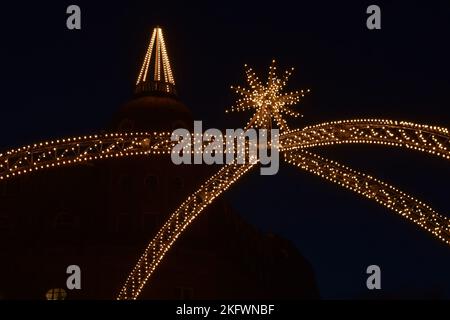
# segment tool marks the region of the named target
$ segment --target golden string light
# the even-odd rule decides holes
[[[287,162],[339,185],[355,192],[367,198],[371,199],[401,215],[403,217],[411,221],[432,234],[445,243],[450,245],[450,219],[434,211],[431,207],[409,195],[388,184],[369,175],[358,172],[350,168],[333,161],[324,158],[305,150],[291,150],[283,153]]]
[[[376,144],[390,146],[403,147],[432,154],[446,159],[450,159],[450,135],[447,129],[435,126],[422,125],[409,122],[378,119],[357,119],[351,120],[339,121],[324,123],[283,133],[280,137],[283,150],[291,150],[338,144]]]
[[[161,81],[160,76],[160,65],[161,61],[160,57],[161,43],[159,35],[159,28],[157,28],[156,39],[156,48],[155,55],[156,53],[155,66],[155,71],[154,80],[157,81]]]
[[[251,68],[246,68],[246,76],[249,88],[238,87],[234,88],[240,96],[230,111],[254,110],[254,114],[245,127],[271,128],[274,121],[280,130],[280,149],[288,162],[375,201],[410,220],[446,243],[450,245],[450,226],[448,218],[437,213],[427,205],[392,186],[366,174],[361,173],[330,160],[318,156],[305,150],[313,147],[340,144],[377,144],[407,148],[450,159],[449,130],[445,128],[400,121],[377,119],[360,119],[329,122],[290,131],[284,116],[300,117],[299,113],[291,108],[310,90],[282,93],[292,71],[287,71],[279,78],[277,74],[274,60],[270,68],[267,82],[263,84]],[[10,150],[0,155],[0,181],[48,168],[73,165],[89,161],[148,155],[170,155],[175,142],[170,139],[171,133],[167,132],[142,133],[113,133],[75,137],[42,142]],[[169,218],[151,241],[128,277],[118,296],[118,299],[136,299],[168,251],[179,237],[207,206],[228,189],[260,160],[253,158],[251,163],[226,165],[203,184],[200,188],[187,198]],[[174,81],[161,29],[155,27],[136,84],[146,83],[154,46],[156,41],[154,76],[153,81],[159,81],[163,72],[164,81],[174,85]],[[200,134],[192,134],[193,144],[188,145],[188,151],[193,155],[201,153],[211,140]],[[195,141],[200,141],[202,146],[200,150],[194,150]],[[246,144],[245,151],[247,155],[251,146]]]
[[[153,50],[153,47],[156,36],[156,27],[153,31],[148,49],[147,50],[139,75],[137,80],[136,85],[143,81],[147,78],[147,74],[151,59],[151,55]],[[143,78],[142,75],[143,71],[144,73]]]
[[[287,107],[298,102],[299,98],[298,92],[283,95],[281,91],[291,73],[287,72],[282,81],[275,74],[274,61],[270,69],[267,83],[263,85],[253,71],[248,68],[246,74],[250,89],[238,87],[234,89],[241,95],[230,111],[257,110],[245,127],[271,128],[273,119],[283,133],[280,138],[281,148],[288,162],[367,197],[396,212],[410,220],[446,243],[450,245],[450,226],[449,219],[437,213],[427,205],[399,190],[377,179],[311,153],[302,149],[321,145],[327,145],[341,143],[376,143],[411,148],[419,151],[423,151],[449,159],[447,146],[450,137],[447,129],[439,127],[387,120],[363,119],[325,123],[299,130],[290,131],[281,113],[297,117],[298,113]],[[185,227],[179,228],[179,212],[194,212],[196,217],[201,211],[189,209],[186,203],[195,199],[195,192],[173,214],[151,242],[126,281],[117,299],[137,299],[148,279],[155,270],[158,264]],[[237,171],[233,178],[220,178],[218,184],[229,183],[228,187],[240,177],[239,169],[226,166]],[[216,197],[225,190],[218,188]],[[181,230],[174,234],[165,230]],[[170,240],[161,239],[166,233]],[[207,186],[211,179],[198,190]]]
[[[42,142],[10,150],[0,155],[0,181],[9,178],[43,169],[58,166],[65,166],[81,162],[133,155],[170,154],[175,142],[170,141],[170,132],[132,132],[130,133],[115,133],[74,137]],[[389,146],[403,147],[424,152],[450,160],[450,135],[447,129],[438,127],[391,120],[365,119],[354,120],[337,121],[285,132],[280,135],[281,150],[309,149],[313,147],[340,144],[379,144]],[[203,144],[203,149],[209,144],[210,137],[197,134],[192,137]],[[191,151],[193,146],[189,144],[189,148]]]
[[[245,88],[240,86],[232,87],[240,97],[236,100],[236,105],[231,107],[227,112],[235,112],[251,110],[255,110],[254,114],[245,127],[268,128],[272,128],[272,121],[275,121],[280,130],[289,130],[287,123],[283,116],[284,114],[295,117],[301,116],[299,113],[291,109],[291,106],[299,102],[301,97],[310,91],[310,89],[285,93],[283,91],[292,72],[293,68],[289,71],[285,71],[282,77],[278,77],[276,70],[276,63],[273,59],[272,64],[269,68],[268,78],[266,82],[262,83],[253,70],[246,65],[246,78],[249,88]]]
[[[123,157],[145,155],[159,155],[170,154],[175,142],[170,140],[170,133],[160,132],[140,133],[112,133],[82,136],[46,141],[9,150],[0,155],[0,180],[8,179],[44,169],[64,166],[75,165],[83,162]]]
[[[147,51],[136,82],[136,85],[149,81],[154,81],[161,82],[161,73],[164,78],[164,82],[175,86],[175,83],[171,68],[163,35],[162,28],[156,27],[153,31]],[[153,79],[148,79],[147,77],[149,69],[153,69],[154,74]],[[152,60],[153,52],[155,50],[154,56],[154,60]]]
[[[171,84],[175,85],[175,83],[170,64],[165,44],[164,39],[161,28],[158,28],[159,36],[159,38],[161,42],[161,48],[163,64],[164,74],[166,78],[165,77],[165,82],[171,83]]]

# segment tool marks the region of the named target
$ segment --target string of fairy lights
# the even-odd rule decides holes
[[[287,107],[300,101],[298,92],[286,94],[280,93],[291,73],[286,73],[284,80],[276,78],[274,64],[271,65],[267,83],[263,86],[251,68],[246,68],[247,79],[250,89],[238,87],[235,89],[241,96],[231,111],[243,111],[255,109],[255,113],[245,127],[271,128],[273,119],[283,133],[280,138],[281,148],[285,155],[286,161],[369,198],[407,218],[446,243],[450,245],[450,228],[449,219],[437,213],[427,205],[392,186],[370,176],[356,171],[330,160],[318,156],[302,149],[320,145],[343,143],[378,143],[412,148],[416,150],[428,152],[449,159],[443,154],[448,151],[447,145],[450,137],[447,129],[438,127],[386,120],[362,119],[325,123],[299,130],[289,131],[286,121],[282,118],[282,114],[294,116],[300,115]],[[180,229],[180,212],[189,213],[196,218],[201,211],[193,204],[207,185],[219,177],[217,190],[208,200],[208,204],[225,190],[221,173],[222,169],[181,205],[160,230],[151,242],[128,277],[117,299],[136,299],[159,263],[181,233],[189,225],[181,223]],[[237,172],[230,180],[234,183],[244,172],[238,172],[239,168],[233,168]],[[227,189],[231,184],[229,179]]]
[[[163,35],[162,29],[156,26],[153,30],[149,45],[145,55],[144,60],[137,78],[136,85],[140,84],[139,83],[148,81],[147,77],[150,67],[152,63],[152,57],[153,51],[155,51],[154,68],[154,72],[153,81],[162,81],[161,73],[163,75],[165,83],[169,83],[175,86],[175,83],[171,68]]]
[[[434,126],[422,125],[409,122],[377,119],[357,119],[353,120],[336,121],[298,129],[282,134],[280,138],[283,150],[289,150],[309,148],[313,147],[340,144],[378,144],[388,146],[392,146],[403,147],[427,153],[448,159],[450,159],[450,138],[449,131],[445,128]]]
[[[159,35],[158,39],[160,39],[161,43],[161,51],[163,66],[164,72],[165,82],[175,85],[175,80],[174,80],[168,56],[164,39],[161,28],[158,28],[158,33]]]
[[[299,102],[301,97],[304,97],[306,93],[310,92],[310,89],[284,93],[283,91],[291,74],[294,69],[286,70],[281,77],[278,77],[276,70],[276,62],[274,59],[269,69],[267,82],[263,83],[251,68],[245,65],[246,80],[249,88],[231,86],[240,97],[236,101],[236,105],[225,111],[227,113],[251,110],[255,110],[252,117],[246,125],[247,128],[251,127],[260,128],[272,128],[272,121],[275,121],[280,130],[286,131],[289,130],[286,120],[283,118],[283,114],[296,118],[302,115],[290,108]]]
[[[157,31],[156,27],[153,31],[148,49],[147,50],[139,75],[137,80],[136,85],[140,83],[140,82],[144,82],[147,78],[147,75],[151,59],[151,55],[153,50],[153,46],[155,41]],[[142,72],[143,74],[144,72],[143,77],[142,76]]]
[[[450,219],[434,211],[431,207],[409,195],[390,185],[369,175],[358,172],[335,161],[329,160],[305,150],[291,150],[283,153],[287,162],[355,192],[380,204],[396,212],[405,218],[411,221],[432,234],[447,244],[450,244]]]
[[[416,124],[408,122],[378,119],[360,119],[328,122],[293,130],[289,128],[285,116],[300,117],[300,113],[292,109],[310,89],[284,93],[285,88],[293,69],[278,75],[275,60],[269,68],[267,81],[262,82],[251,67],[245,66],[247,87],[232,87],[239,96],[235,105],[225,112],[254,111],[245,128],[258,128],[269,129],[276,125],[280,131],[280,150],[287,162],[375,201],[414,223],[444,242],[450,244],[450,219],[435,212],[431,207],[394,187],[369,175],[358,172],[336,162],[311,153],[307,149],[320,146],[340,144],[377,144],[407,148],[450,159],[450,134],[447,128]],[[169,156],[176,142],[171,140],[171,133],[166,132],[138,133],[113,133],[75,137],[42,142],[10,150],[0,155],[0,181],[41,170],[99,160],[148,155],[162,155]],[[150,242],[127,278],[118,295],[117,299],[137,299],[151,276],[167,253],[179,237],[204,210],[209,205],[258,163],[259,159],[250,159],[249,152],[254,146],[246,144],[245,151],[247,161],[243,164],[235,163],[226,165],[206,181],[175,210]],[[148,81],[161,81],[161,74],[166,84],[175,84],[161,28],[154,28],[136,83],[137,87]],[[193,134],[185,151],[197,157],[202,154],[213,140],[209,135]],[[148,79],[154,50],[153,80]]]
[[[45,169],[79,164],[84,162],[133,156],[150,155],[158,155],[169,154],[174,144],[170,139],[170,133],[162,132],[154,132],[150,133],[109,133],[97,135],[82,136],[46,141],[9,150],[0,155],[0,181]]]
[[[0,155],[0,180],[6,179],[48,168],[78,164],[82,162],[127,156],[169,154],[173,148],[175,142],[170,140],[171,132],[131,132],[129,133],[114,133],[98,135],[81,136],[42,142],[10,150]],[[357,119],[353,120],[330,122],[285,132],[280,135],[280,143],[282,151],[301,149],[307,149],[313,147],[340,144],[379,144],[389,146],[403,147],[450,159],[450,135],[447,129],[439,127],[390,120],[368,119]],[[212,142],[211,135],[192,134],[193,144],[189,143],[187,149],[183,152],[198,153],[208,149],[208,145]],[[194,149],[195,143],[202,145],[201,150]],[[245,137],[240,133],[239,139]],[[258,147],[247,145],[247,148]],[[223,151],[227,147],[225,141]]]

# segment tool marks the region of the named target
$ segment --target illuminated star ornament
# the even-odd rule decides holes
[[[247,128],[251,127],[262,128],[272,128],[272,120],[276,123],[279,129],[285,131],[290,130],[284,117],[286,115],[296,118],[302,115],[296,111],[292,110],[292,106],[298,103],[303,96],[310,91],[309,89],[292,92],[283,92],[288,80],[291,75],[294,68],[287,70],[279,77],[276,71],[276,63],[274,59],[269,69],[267,82],[263,83],[261,81],[252,69],[246,65],[246,77],[249,88],[244,88],[240,86],[232,87],[240,96],[235,105],[225,112],[235,112],[251,110],[255,110],[254,114],[246,126]]]
[[[375,144],[407,148],[449,160],[450,156],[450,135],[448,129],[436,126],[417,124],[404,121],[377,119],[358,119],[328,122],[302,128],[290,130],[283,116],[288,115],[296,117],[301,115],[290,108],[304,96],[304,91],[282,93],[292,70],[287,72],[280,79],[276,74],[276,65],[272,61],[267,82],[263,84],[251,69],[246,66],[246,74],[249,88],[236,87],[236,91],[240,96],[230,111],[239,111],[256,110],[246,127],[256,127],[267,129],[272,128],[272,122],[276,123],[281,132],[279,139],[280,145],[279,151],[283,154],[286,162],[335,184],[352,191],[359,195],[374,201],[417,225],[450,246],[450,219],[446,216],[438,213],[428,205],[391,185],[367,174],[359,172],[335,161],[321,157],[308,150],[314,147],[341,144]],[[135,299],[139,296],[148,280],[157,268],[160,262],[179,237],[187,228],[212,202],[226,191],[256,164],[251,162],[239,165],[233,164],[223,166],[218,172],[207,180],[178,207],[151,241],[131,272],[118,295],[118,299]]]

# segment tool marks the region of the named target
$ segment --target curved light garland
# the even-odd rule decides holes
[[[276,78],[274,65],[271,65],[268,80],[264,86],[251,69],[247,68],[247,78],[250,89],[237,87],[236,92],[241,95],[232,111],[256,110],[246,127],[271,128],[273,120],[284,133],[280,137],[280,149],[284,153],[286,161],[299,167],[356,192],[392,210],[421,227],[446,243],[450,245],[450,220],[446,217],[438,214],[431,207],[390,185],[375,178],[309,152],[302,149],[323,145],[350,143],[382,144],[410,148],[449,159],[449,147],[450,135],[447,129],[438,127],[390,120],[362,119],[325,123],[299,130],[289,131],[288,126],[282,115],[300,116],[288,107],[299,101],[299,92],[283,94],[282,90],[290,74],[288,71],[283,79]],[[172,215],[147,248],[128,278],[119,294],[118,299],[136,299],[147,281],[167,251],[185,228],[177,229],[176,216],[187,210],[185,201]],[[227,180],[219,179],[228,187],[217,189],[215,196],[219,195],[240,177],[239,169],[227,166],[226,169],[235,170],[235,174],[230,176]],[[157,243],[164,248],[160,254],[153,249]],[[160,240],[164,232],[168,232],[168,241]],[[187,201],[204,189],[208,182],[190,197]],[[196,217],[204,208],[200,210],[193,209],[192,211]]]
[[[409,122],[378,119],[357,119],[355,120],[348,120],[322,123],[317,125],[294,130],[282,134],[280,138],[284,150],[300,149],[337,144],[378,144],[392,146],[403,147],[427,153],[448,159],[450,159],[450,137],[449,130],[445,128],[435,126],[423,125]]]
[[[340,144],[379,144],[407,148],[423,152],[450,160],[450,134],[448,129],[435,126],[423,125],[400,121],[376,119],[362,119],[328,122],[300,129],[290,130],[283,116],[288,115],[296,117],[301,115],[290,109],[306,92],[300,91],[284,94],[282,91],[291,72],[286,72],[282,78],[277,78],[274,63],[270,69],[267,83],[262,84],[250,68],[246,71],[250,89],[237,87],[236,91],[241,95],[232,111],[256,110],[246,127],[271,128],[274,121],[282,131],[280,138],[280,150],[284,155],[287,162],[351,190],[396,212],[446,243],[450,245],[450,219],[434,211],[431,207],[394,187],[373,177],[314,154],[305,150],[313,147]],[[10,150],[0,155],[0,181],[43,169],[77,164],[84,162],[103,159],[144,155],[169,155],[176,142],[170,140],[170,132],[155,132],[151,133],[114,133],[76,137],[43,142]],[[184,201],[181,205],[169,218],[149,244],[125,282],[117,298],[122,299],[137,299],[146,283],[168,251],[179,237],[202,211],[256,164],[252,163],[241,165],[236,164],[226,165],[209,179],[195,192]],[[153,48],[154,38],[160,37],[161,41],[158,55],[161,54],[165,80],[173,81],[162,35],[157,29],[153,35],[149,47]],[[138,83],[146,78],[152,49],[146,55],[143,66],[138,78]]]
[[[65,166],[74,165],[85,162],[98,160],[124,157],[129,156],[169,154],[175,142],[170,140],[170,133],[158,132],[151,133],[111,133],[73,137],[47,141],[25,146],[15,149],[9,150],[0,155],[0,180],[11,178],[34,172],[42,169]]]
[[[290,150],[283,153],[287,162],[339,185],[353,191],[382,205],[392,210],[421,227],[449,245],[450,243],[450,219],[434,211],[431,207],[394,187],[382,181],[371,176],[357,171],[331,160],[327,159],[305,150]]]

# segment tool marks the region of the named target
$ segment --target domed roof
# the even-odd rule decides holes
[[[125,131],[171,131],[179,127],[188,128],[192,126],[193,120],[190,110],[179,100],[175,97],[167,95],[159,95],[154,94],[138,96],[122,106],[116,114],[113,121],[114,130]]]

